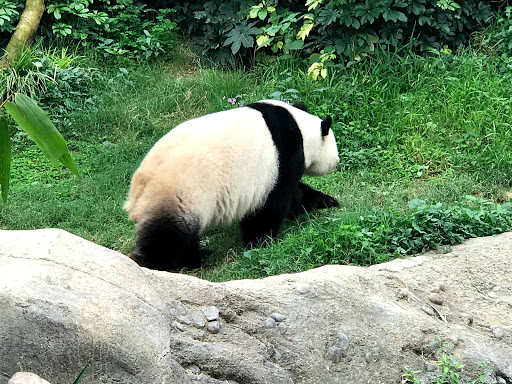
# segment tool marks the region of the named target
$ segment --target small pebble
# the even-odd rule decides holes
[[[467,325],[471,325],[473,322],[473,318],[472,314],[468,313],[462,313],[462,318],[465,324]]]
[[[365,355],[365,360],[368,364],[375,363],[379,361],[380,355],[377,351],[370,351],[372,352],[367,352]]]
[[[488,296],[492,298],[496,298],[497,296],[496,292],[492,291],[491,290],[488,294]]]
[[[501,286],[495,286],[493,289],[493,291],[497,292],[503,289],[502,288]]]
[[[442,270],[443,270],[441,266],[435,265],[434,266],[433,264],[432,269],[437,272],[442,272]]]
[[[403,288],[401,288],[397,296],[398,299],[407,299],[409,297],[409,293],[407,289]]]
[[[280,334],[284,334],[285,333],[287,329],[286,324],[282,323],[279,323],[277,327],[277,329]]]
[[[210,321],[207,326],[207,330],[212,333],[215,334],[220,332],[220,328],[221,326],[219,321]]]
[[[440,281],[433,283],[433,288],[436,288],[441,291],[445,291],[446,289],[446,287],[444,283]]]
[[[169,312],[172,317],[176,317],[177,315],[177,310],[175,308],[171,308],[170,307]]]
[[[182,332],[186,331],[185,330],[185,329],[184,325],[176,321],[173,322],[173,323],[176,329],[177,329]]]
[[[506,380],[503,378],[499,376],[497,378],[496,376],[497,383],[500,384],[507,384]]]
[[[268,360],[264,362],[264,366],[266,366],[268,368],[276,368],[275,364],[270,361],[268,361]]]
[[[277,322],[281,322],[285,320],[286,320],[287,316],[282,314],[277,313],[273,313],[269,316],[272,318]]]
[[[202,311],[206,317],[208,321],[214,321],[218,319],[219,317],[219,312],[218,308],[214,306],[209,306],[211,307],[202,308]]]
[[[177,321],[182,324],[186,325],[190,325],[191,323],[191,321],[187,318],[189,317],[183,316],[179,316],[178,318],[177,316]]]
[[[449,342],[455,346],[456,346],[460,343],[461,339],[460,340],[457,336],[453,336],[449,338]]]
[[[436,313],[433,308],[428,305],[424,305],[420,308],[429,315],[432,316],[436,316]]]
[[[505,335],[505,331],[500,327],[496,327],[492,330],[494,337],[496,337],[498,339],[502,339]]]
[[[297,283],[296,286],[297,291],[302,294],[306,294],[310,292],[311,291],[311,287],[309,284],[305,283]]]
[[[434,364],[430,364],[426,363],[424,365],[424,370],[427,372],[433,372],[437,371],[438,367],[438,366]]]
[[[333,346],[334,347],[330,347],[327,353],[327,359],[328,359],[336,363],[340,362],[343,356],[343,354],[341,348]]]
[[[348,337],[342,332],[338,332],[338,336],[339,346],[341,348],[343,356],[344,358],[347,354],[347,353],[349,341]]]
[[[277,327],[276,326],[276,321],[272,318],[267,318],[265,322],[265,328],[269,329]]]
[[[431,293],[428,298],[429,298],[430,301],[435,304],[441,305],[443,304],[443,300],[439,294],[435,293]]]
[[[190,364],[186,369],[190,371],[192,374],[199,375],[201,371],[200,372],[200,368],[193,364]]]
[[[204,328],[206,324],[206,320],[203,315],[197,312],[193,312],[191,315],[191,318],[194,326],[198,328]]]

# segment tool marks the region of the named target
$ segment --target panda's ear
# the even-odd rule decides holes
[[[308,112],[308,110],[305,104],[301,102],[299,102],[292,105],[292,106],[306,112]]]
[[[327,136],[331,127],[332,121],[332,119],[330,115],[329,115],[322,121],[321,125],[321,129],[322,135],[323,137]]]

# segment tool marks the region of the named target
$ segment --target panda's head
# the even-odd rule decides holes
[[[326,174],[334,170],[339,161],[338,151],[334,134],[331,128],[332,123],[332,119],[329,115],[323,120],[315,116],[308,113],[305,105],[301,103],[297,103],[292,106],[288,106],[290,112],[296,121],[303,136],[305,161],[305,175],[317,176]]]
[[[311,160],[311,164],[306,168],[305,173],[307,175],[315,176],[327,174],[335,169],[339,161],[338,151],[334,134],[331,128],[332,120],[330,116],[328,116],[320,122],[321,140],[315,154],[312,154]]]

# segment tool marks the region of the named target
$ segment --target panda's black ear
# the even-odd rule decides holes
[[[329,115],[322,121],[321,125],[321,129],[322,135],[323,137],[328,135],[330,129],[332,124],[332,119],[330,115]]]
[[[299,109],[304,111],[307,112],[308,112],[308,110],[305,104],[301,102],[299,102],[292,105],[292,106]]]

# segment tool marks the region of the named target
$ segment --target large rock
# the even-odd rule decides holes
[[[32,371],[53,383],[71,383],[85,366],[90,363],[82,382],[87,383],[185,383],[186,373],[175,361],[169,345],[171,335],[169,311],[157,292],[152,288],[142,270],[126,257],[60,230],[49,229],[34,231],[0,231],[0,374],[10,378],[17,370]]]
[[[421,372],[419,377],[433,377],[434,354],[442,343],[451,356],[460,357],[465,365],[464,374],[475,379],[481,369],[476,363],[485,362],[490,366],[486,372],[487,383],[512,383],[512,233],[468,241],[446,254],[429,253],[418,257],[367,268],[340,266],[328,266],[297,274],[271,277],[266,279],[211,283],[190,276],[142,269],[125,257],[59,230],[0,231],[0,374],[8,378],[19,370],[33,371],[51,382],[71,382],[86,363],[91,362],[81,383],[217,383],[234,382],[241,383],[399,383],[404,365]]]

